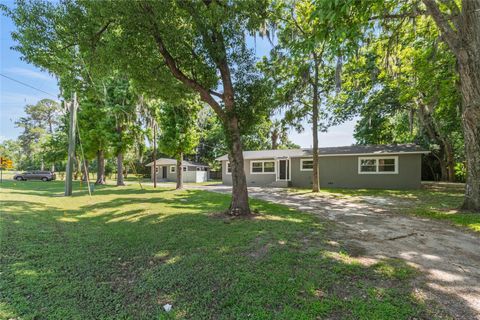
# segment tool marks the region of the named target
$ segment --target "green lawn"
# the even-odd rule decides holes
[[[459,210],[463,200],[464,192],[463,188],[446,184],[436,186],[432,184],[426,186],[422,189],[414,190],[392,190],[370,189],[322,189],[320,195],[327,193],[327,194],[340,197],[350,197],[354,200],[364,200],[367,198],[380,198],[392,200],[393,204],[387,206],[392,212],[396,211],[403,214],[409,214],[436,219],[447,221],[459,226],[467,227],[469,229],[476,232],[480,232],[480,214],[476,214],[471,212],[466,212]],[[310,193],[310,190],[304,189],[292,189],[291,192],[300,193]]]
[[[367,266],[348,254],[348,247],[328,235],[334,226],[311,215],[291,210],[285,207],[260,201],[252,201],[252,207],[260,212],[255,218],[230,220],[219,214],[228,204],[229,196],[196,190],[185,191],[142,189],[135,185],[120,188],[107,186],[97,188],[91,199],[83,188],[70,198],[61,197],[63,186],[62,182],[5,182],[1,185],[0,246],[0,319],[167,319],[171,318],[218,319],[391,319],[434,318],[437,314],[429,301],[423,301],[413,293],[416,272],[398,260],[386,260]],[[174,305],[170,314],[163,311],[162,306],[167,303]]]

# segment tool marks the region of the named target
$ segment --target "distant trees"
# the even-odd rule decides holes
[[[199,141],[199,136],[196,124],[197,116],[200,106],[195,100],[190,99],[185,101],[180,105],[173,103],[161,103],[159,110],[159,126],[161,130],[159,142],[159,149],[164,153],[176,159],[177,163],[176,168],[176,189],[183,189],[183,164],[184,155],[193,153]]]
[[[37,163],[43,171],[46,160],[54,171],[56,157],[52,156],[53,150],[47,148],[47,152],[43,152],[44,146],[52,146],[55,142],[54,132],[61,123],[63,114],[63,111],[59,103],[50,99],[43,99],[32,105],[28,105],[24,107],[25,116],[16,121],[15,125],[23,130],[18,139],[22,150],[22,154],[19,158],[19,167],[24,168],[34,167]]]
[[[325,110],[321,110],[334,87],[334,73],[335,53],[332,49],[333,45],[324,37],[318,35],[319,26],[316,20],[311,19],[312,7],[310,1],[296,1],[294,2],[277,2],[270,19],[277,24],[278,45],[272,50],[270,60],[265,59],[262,64],[264,72],[276,82],[276,104],[286,109],[284,122],[291,125],[299,131],[303,131],[302,121],[306,120],[312,125],[313,157],[312,192],[319,192],[318,137],[319,131],[326,130],[327,122]],[[276,138],[281,132],[278,127],[272,132],[273,136],[272,147],[276,147]]]
[[[359,143],[370,144],[401,143],[416,142],[431,150],[439,165],[442,181],[455,181],[455,163],[463,158],[463,140],[460,122],[460,94],[456,85],[458,78],[454,66],[454,58],[443,43],[438,42],[438,32],[429,19],[418,18],[415,26],[404,25],[394,43],[388,33],[361,50],[344,65],[344,74],[341,92],[330,102],[339,118],[346,117],[361,116],[357,123],[354,136]],[[413,28],[416,28],[415,40],[412,44]],[[388,53],[385,48],[390,48]]]
[[[357,48],[371,45],[385,34],[389,35],[390,40],[382,46],[387,57],[403,47],[396,45],[401,37],[405,46],[415,44],[416,40],[417,25],[417,21],[424,17],[431,23],[424,25],[431,29],[436,27],[440,36],[429,45],[434,48],[441,40],[453,55],[457,67],[456,71],[459,81],[458,87],[461,97],[461,124],[464,141],[467,176],[463,208],[469,210],[480,212],[480,57],[480,21],[478,14],[480,7],[480,0],[465,0],[461,1],[451,0],[396,1],[390,0],[357,1],[353,0],[339,1],[317,0],[313,2],[314,8],[312,16],[321,26],[318,30],[318,34],[322,36],[329,32],[329,37],[335,37],[345,46],[353,48],[353,56]]]

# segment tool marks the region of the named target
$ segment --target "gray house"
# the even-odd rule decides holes
[[[421,184],[421,156],[430,152],[412,144],[402,145],[377,145],[319,148],[319,178],[321,187],[336,188],[373,188],[400,189],[419,188]],[[244,151],[244,166],[248,186],[301,187],[311,187],[313,166],[312,149],[288,149],[280,150]],[[223,184],[232,185],[231,170],[227,155],[215,159],[222,162],[222,176]]]
[[[176,168],[176,160],[167,158],[161,158],[156,160],[156,168],[154,172],[154,162],[145,165],[151,167],[151,176],[153,182],[154,173],[155,172],[157,176],[157,181],[161,182],[170,181],[176,182],[177,177]],[[183,182],[192,182],[196,183],[200,182],[204,182],[208,180],[209,166],[202,164],[184,160],[182,163],[183,177]]]

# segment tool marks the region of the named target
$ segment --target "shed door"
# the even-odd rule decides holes
[[[167,179],[167,166],[162,166],[162,179]]]

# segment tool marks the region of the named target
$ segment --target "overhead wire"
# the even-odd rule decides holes
[[[1,73],[0,72],[0,76],[4,77],[5,78],[23,85],[30,88],[46,94],[56,98],[59,97],[55,95],[41,89],[40,89],[28,84],[21,81],[8,76]]]

